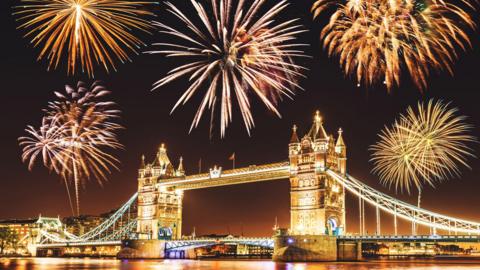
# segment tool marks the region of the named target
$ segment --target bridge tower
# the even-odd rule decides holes
[[[138,214],[137,229],[140,239],[177,239],[181,238],[182,219],[182,209],[183,191],[161,187],[158,185],[162,180],[167,179],[177,178],[181,179],[185,177],[185,172],[183,167],[182,158],[181,158],[177,169],[175,170],[167,154],[167,149],[163,143],[159,149],[153,162],[149,164],[145,164],[145,157],[143,156],[138,178]]]
[[[294,126],[289,146],[291,199],[291,220],[290,235],[341,235],[345,230],[345,190],[326,173],[326,168],[346,175],[346,146],[344,142],[341,129],[339,129],[336,141],[332,135],[328,135],[324,128],[321,116],[317,110],[311,129],[300,140],[297,134],[297,127]]]

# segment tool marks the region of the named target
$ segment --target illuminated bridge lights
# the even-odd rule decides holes
[[[232,238],[226,237],[228,238],[213,238],[185,240],[179,240],[167,241],[165,246],[167,251],[182,250],[192,248],[202,247],[215,245],[226,244],[234,244],[238,245],[238,244],[254,246],[258,246],[268,248],[274,248],[274,242],[272,238]]]
[[[409,221],[414,221],[419,224],[456,233],[471,234],[469,235],[438,235],[428,236],[422,235],[414,236],[410,235],[396,236],[381,235],[377,236],[338,236],[343,240],[354,240],[423,241],[421,240],[480,242],[480,223],[473,222],[455,218],[425,210],[398,200],[366,185],[350,176],[344,177],[335,172],[326,170],[337,182],[355,195],[390,214],[394,215]],[[133,220],[122,227],[110,232],[112,227],[136,200],[137,194],[135,194],[112,216],[94,229],[80,236],[76,236],[66,232],[54,233],[46,231],[41,231],[42,239],[37,243],[37,248],[48,247],[82,246],[89,245],[119,245],[121,236],[136,232],[136,221]],[[241,177],[250,177],[255,173],[263,174],[261,181],[268,178],[268,173],[278,173],[283,180],[289,172],[289,163],[278,163],[274,165],[262,166],[255,166],[258,170],[250,168],[244,169],[238,169],[231,173],[227,171],[219,177],[213,185],[227,184],[224,178],[233,179],[237,183],[244,181]],[[198,245],[225,243],[232,243],[273,247],[273,240],[269,238],[235,238],[231,239],[204,239],[171,241],[167,242],[167,249],[176,249]],[[177,185],[183,189],[191,189],[198,185],[204,186],[209,184],[204,179],[193,177],[187,180],[181,180],[166,182],[166,185]],[[180,181],[188,181],[184,185]]]
[[[228,185],[249,183],[252,182],[268,181],[273,180],[288,179],[290,172],[289,162],[278,162],[280,163],[275,163],[263,165],[253,165],[243,168],[223,171],[219,175],[212,178],[211,174],[207,173],[187,176],[183,179],[173,178],[175,179],[166,179],[157,184],[160,187],[172,187],[178,190],[188,190],[213,187]]]

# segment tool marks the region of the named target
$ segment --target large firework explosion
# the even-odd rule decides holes
[[[434,186],[436,182],[443,181],[454,175],[459,175],[459,164],[468,167],[466,157],[473,156],[471,148],[466,144],[477,140],[468,133],[473,127],[465,123],[465,116],[457,116],[457,108],[450,108],[440,101],[434,103],[432,99],[426,104],[419,103],[416,110],[410,106],[405,113],[390,128],[386,127],[379,135],[380,139],[376,144],[371,147],[374,166],[373,171],[378,174],[383,183],[396,189],[410,191],[412,187],[416,187],[420,192],[424,184]]]
[[[161,33],[170,36],[171,40],[167,43],[156,43],[161,49],[149,52],[163,54],[169,57],[181,57],[186,61],[170,71],[165,77],[154,84],[155,89],[181,77],[188,77],[190,84],[171,111],[189,101],[198,92],[203,91],[203,98],[191,125],[191,129],[197,127],[206,109],[212,110],[212,119],[214,114],[214,109],[219,104],[221,137],[225,136],[225,129],[232,120],[233,100],[236,99],[248,133],[254,125],[249,95],[254,94],[265,104],[268,109],[281,116],[276,107],[277,100],[283,96],[292,97],[294,88],[300,88],[296,79],[302,76],[301,72],[304,68],[294,63],[292,58],[304,56],[303,51],[296,48],[305,45],[295,43],[296,35],[304,31],[295,19],[279,22],[275,21],[275,17],[289,5],[284,1],[280,1],[264,12],[261,11],[266,0],[242,1],[235,2],[230,0],[219,1],[211,0],[207,11],[202,2],[190,0],[199,18],[190,18],[173,4],[166,1],[167,10],[184,24],[184,29],[172,27],[160,22],[154,22]]]
[[[67,59],[68,73],[73,74],[79,69],[90,76],[94,75],[94,64],[102,65],[106,71],[116,68],[116,61],[124,62],[131,61],[128,53],[137,53],[139,47],[145,44],[132,33],[134,29],[148,33],[151,28],[149,22],[140,17],[154,15],[141,6],[152,3],[144,1],[114,0],[21,0],[22,5],[15,7],[15,13],[22,22],[19,27],[29,30],[24,36],[31,38],[31,43],[36,47],[41,47],[38,59],[47,58],[49,63],[47,67],[55,69],[62,63],[62,58],[66,55]]]
[[[363,0],[317,0],[312,9],[315,17],[334,5],[336,9],[321,34],[324,45],[330,56],[336,55],[345,73],[356,78],[358,84],[371,85],[381,82],[385,84],[388,90],[395,86],[399,86],[403,70],[406,70],[414,83],[420,89],[427,88],[427,79],[431,71],[441,71],[445,70],[453,74],[452,66],[457,58],[457,51],[465,50],[471,45],[466,30],[475,29],[476,25],[467,11],[475,9],[468,0],[462,0],[455,2],[436,0],[391,0],[385,1]]]
[[[106,178],[106,174],[110,172],[110,166],[117,169],[118,159],[104,151],[108,149],[117,149],[123,147],[118,141],[115,132],[123,127],[114,121],[119,117],[120,111],[114,108],[116,103],[102,100],[104,96],[111,93],[96,81],[90,88],[80,81],[75,89],[67,85],[65,94],[56,92],[57,100],[49,103],[41,126],[38,130],[31,126],[26,129],[29,136],[19,138],[20,144],[23,148],[22,160],[29,163],[29,169],[32,169],[36,159],[42,157],[44,166],[55,171],[65,180],[67,187],[70,182],[75,187],[77,215],[80,215],[80,203],[79,198],[80,186],[84,184],[86,179],[95,178],[101,184]]]

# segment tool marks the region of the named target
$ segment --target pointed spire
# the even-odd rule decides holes
[[[160,147],[159,148],[159,153],[166,153],[166,148],[164,143],[161,143]]]
[[[299,143],[299,139],[297,133],[297,126],[295,125],[293,125],[292,130],[292,135],[290,141],[290,143]]]
[[[179,160],[179,164],[176,174],[177,172],[177,176],[181,176],[185,175],[185,172],[183,164],[183,157],[180,157]]]
[[[338,138],[336,143],[336,147],[345,147],[345,144],[343,138],[343,132],[342,128],[339,128],[338,133]]]
[[[146,164],[145,163],[145,155],[143,154],[142,153],[141,162],[140,168],[143,169],[144,169]]]
[[[328,136],[323,126],[322,116],[321,118],[320,114],[321,113],[317,110],[315,114],[313,124],[308,134],[312,139],[312,140],[323,139],[328,139]]]
[[[171,163],[167,155],[167,150],[164,143],[162,143],[159,148],[156,159],[155,158],[154,166],[159,166],[165,168]]]

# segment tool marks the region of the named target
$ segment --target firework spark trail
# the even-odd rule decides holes
[[[474,155],[467,143],[476,141],[475,137],[468,134],[472,127],[464,122],[466,116],[457,116],[458,109],[451,108],[439,101],[435,103],[431,100],[426,104],[419,103],[416,111],[413,107],[408,108],[406,114],[402,114],[392,127],[386,127],[379,135],[380,140],[371,147],[374,166],[373,171],[378,174],[383,184],[394,186],[396,190],[405,190],[409,193],[412,185],[420,191],[424,183],[434,186],[436,182],[445,180],[452,176],[460,174],[459,165],[468,166],[466,158]]]
[[[80,215],[80,202],[79,198],[80,186],[85,184],[86,179],[95,178],[100,185],[106,178],[106,173],[110,173],[110,167],[117,169],[118,160],[103,150],[108,149],[118,149],[123,147],[118,141],[115,132],[123,127],[114,121],[119,115],[120,111],[114,108],[115,103],[110,101],[102,101],[103,97],[111,93],[96,81],[89,89],[84,83],[79,82],[76,88],[65,86],[66,94],[55,92],[58,100],[49,103],[45,111],[46,115],[39,130],[29,126],[26,130],[29,136],[19,138],[20,144],[23,148],[22,160],[29,163],[29,170],[33,167],[35,161],[40,154],[43,158],[44,166],[55,171],[66,181],[70,181],[75,187],[77,214]]]
[[[452,67],[458,56],[458,51],[471,47],[470,39],[466,32],[477,28],[468,11],[476,8],[467,0],[462,0],[454,4],[447,1],[433,0],[427,2],[416,0],[391,0],[387,1],[357,0],[342,1],[338,0],[317,0],[312,8],[313,14],[317,16],[334,6],[336,9],[321,34],[325,48],[330,56],[337,55],[345,74],[356,78],[358,84],[372,85],[382,81],[389,90],[395,86],[399,86],[402,72],[405,68],[415,84],[421,90],[427,87],[427,79],[431,71],[441,71],[446,70],[453,75]]]
[[[32,171],[36,159],[41,157],[44,166],[54,171],[59,174],[61,173],[61,167],[65,166],[62,157],[62,150],[58,142],[59,139],[65,130],[65,125],[60,124],[55,118],[48,119],[44,117],[40,129],[36,129],[32,126],[28,126],[25,130],[30,137],[27,136],[18,138],[20,146],[23,146],[22,161],[24,162],[28,162],[28,169]],[[70,206],[73,216],[75,213],[71,197],[69,186],[66,178],[63,178],[66,188]]]
[[[250,6],[243,0],[235,4],[228,0],[210,0],[211,13],[207,12],[203,4],[194,0],[190,0],[200,20],[194,21],[170,2],[166,2],[167,10],[183,23],[187,30],[183,31],[160,22],[154,22],[160,33],[171,36],[173,40],[168,43],[156,43],[152,45],[163,47],[159,50],[146,52],[153,54],[163,54],[169,57],[181,57],[188,61],[171,70],[166,76],[155,83],[154,90],[179,78],[188,76],[190,84],[174,106],[172,112],[179,106],[189,101],[203,86],[206,90],[193,120],[190,131],[198,125],[206,109],[213,111],[215,106],[219,103],[221,137],[224,137],[227,126],[232,121],[233,99],[237,101],[248,134],[254,126],[249,94],[253,94],[259,98],[269,110],[280,116],[275,104],[283,95],[290,98],[294,95],[293,88],[301,88],[297,82],[297,77],[303,77],[302,72],[305,68],[292,62],[294,57],[305,57],[304,52],[296,48],[306,45],[295,43],[296,35],[305,31],[297,23],[297,18],[278,23],[273,19],[288,6],[287,1],[280,1],[263,14],[259,11],[266,0],[254,0]]]
[[[145,45],[139,38],[132,34],[133,30],[149,33],[151,26],[147,20],[140,18],[144,16],[153,16],[151,12],[142,9],[143,5],[153,4],[152,2],[144,1],[114,0],[21,0],[23,5],[15,7],[14,15],[18,15],[18,20],[22,22],[19,27],[28,30],[24,37],[31,37],[31,42],[34,47],[42,47],[38,59],[48,58],[48,68],[56,69],[65,55],[67,55],[68,74],[74,74],[80,64],[82,72],[86,72],[89,76],[94,77],[94,64],[102,65],[107,72],[111,69],[116,69],[115,58],[121,62],[131,61],[128,52],[138,53],[138,49]]]

